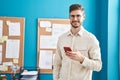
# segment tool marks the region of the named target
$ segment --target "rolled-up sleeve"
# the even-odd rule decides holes
[[[91,41],[93,42],[89,45],[91,46],[88,52],[89,57],[85,57],[83,62],[82,65],[87,68],[91,70],[98,71],[100,71],[102,67],[101,54],[101,53],[98,40],[95,38]]]

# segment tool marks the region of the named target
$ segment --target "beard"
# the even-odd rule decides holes
[[[78,28],[80,26],[76,26],[72,25],[73,28]]]
[[[77,28],[81,26],[81,23],[78,21],[72,21],[71,24],[73,28]]]

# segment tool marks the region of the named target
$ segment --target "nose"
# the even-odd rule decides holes
[[[76,16],[72,19],[77,20],[77,16]]]

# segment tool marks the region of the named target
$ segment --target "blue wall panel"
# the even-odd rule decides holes
[[[119,31],[118,25],[119,27],[119,20],[118,22],[119,18],[119,13],[120,15],[119,10],[119,0],[109,0],[108,11],[108,77],[109,75],[108,80],[119,80],[118,77],[120,76],[119,73],[119,66],[118,68],[119,64],[118,66],[119,62],[118,63],[119,59],[119,54],[118,49],[119,51],[118,47],[119,49],[118,43],[119,45],[118,40],[118,31],[119,33],[118,29]]]
[[[67,1],[63,0],[1,0],[0,3],[0,16],[17,17],[25,17],[25,33],[24,56],[24,66],[27,66],[36,67],[37,63],[37,25],[38,23],[37,19],[40,18],[69,18],[69,5],[73,4],[74,3],[79,3],[83,5],[85,9],[86,19],[83,25],[89,31],[96,35],[96,36],[100,42],[100,44],[102,55],[103,66],[102,70],[98,73],[99,72],[94,72],[93,76],[93,80],[107,80],[107,76],[108,78],[112,75],[111,73],[112,71],[108,71],[109,73],[109,75],[107,75],[107,67],[108,69],[108,70],[113,69],[114,73],[118,73],[117,71],[118,69],[118,58],[115,58],[118,56],[117,51],[118,51],[117,46],[117,42],[118,36],[117,38],[117,33],[111,34],[108,33],[108,29],[110,32],[112,29],[116,32],[117,31],[117,27],[113,28],[113,26],[109,25],[108,24],[108,5],[110,6],[108,2],[108,0],[65,0]],[[52,75],[53,74],[40,74],[40,79],[43,80],[53,80]],[[115,44],[114,45],[112,44],[109,45],[107,44],[112,42],[110,40],[108,43],[108,39],[111,39],[111,36],[114,37]],[[112,50],[108,52],[108,47],[108,46],[113,46],[117,49]],[[113,64],[113,61],[110,59],[115,59],[114,62],[116,64],[110,67],[110,63],[109,63],[111,60]],[[116,19],[117,19],[116,16],[119,14],[115,14],[115,18]],[[117,22],[113,25],[117,26]],[[113,52],[116,54],[111,54],[111,52]],[[118,75],[115,76],[115,74],[114,75],[114,77],[118,77]],[[112,23],[110,20],[109,23]],[[112,16],[112,14],[109,15]],[[109,47],[111,49],[113,48]],[[117,2],[116,4],[118,5]],[[112,55],[107,55],[110,54]],[[113,56],[115,57],[110,57]],[[107,60],[109,61],[108,63]],[[110,12],[112,12],[111,10]],[[117,78],[115,79],[117,80]],[[111,3],[112,5],[112,2]]]

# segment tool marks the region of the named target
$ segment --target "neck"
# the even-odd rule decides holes
[[[78,33],[81,29],[81,27],[75,28],[73,28],[72,26],[71,31],[73,35],[77,35]]]

